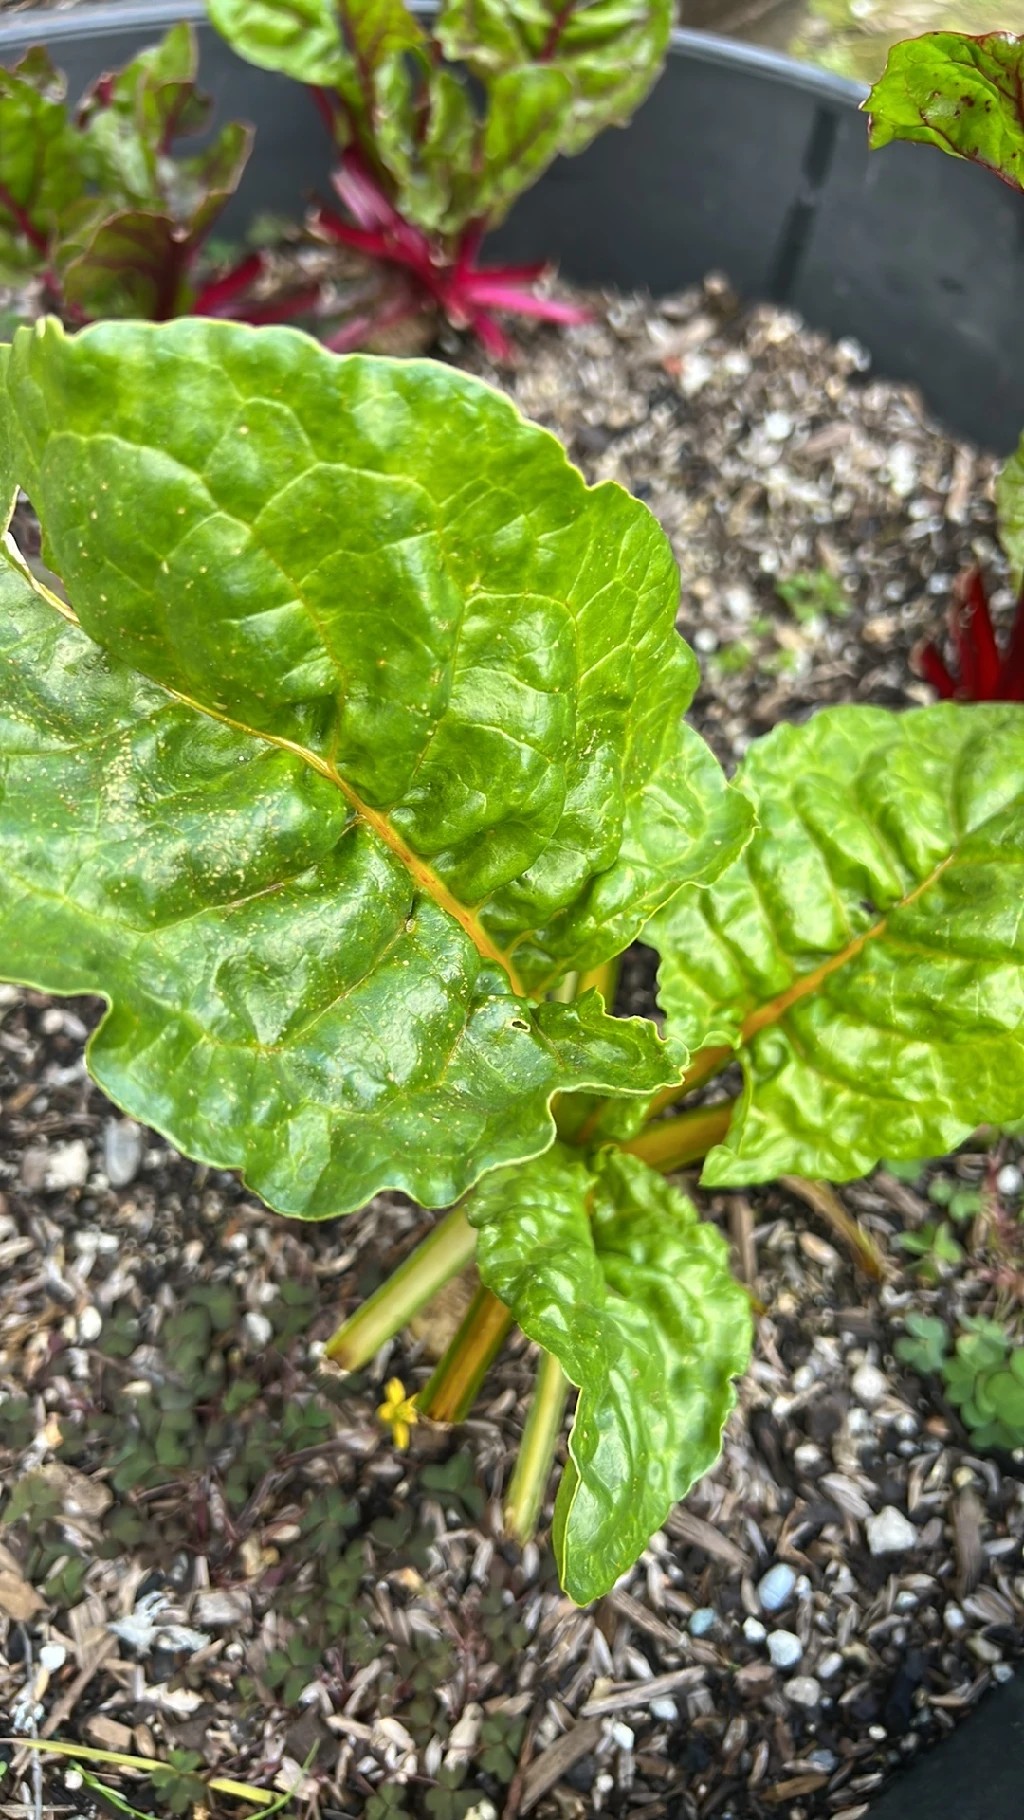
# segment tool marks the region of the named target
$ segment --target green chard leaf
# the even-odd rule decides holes
[[[702,1178],[710,1185],[743,1185],[790,1172],[842,1181],[863,1174],[882,1158],[905,1160],[945,1153],[964,1139],[979,1121],[1019,1117],[1024,1098],[1024,716],[1017,705],[943,705],[898,715],[866,706],[826,710],[802,726],[782,726],[750,749],[738,778],[757,804],[760,826],[744,856],[705,894],[682,893],[649,924],[644,936],[662,955],[658,994],[668,1016],[666,1035],[722,1064],[736,1048],[746,1081],[726,1142],[711,1152]]]
[[[209,15],[214,26],[245,60],[311,85],[335,88],[356,104],[372,109],[374,102],[373,78],[384,65],[425,44],[425,33],[402,0],[209,0]]]
[[[5,582],[0,870],[0,949],[7,974],[51,991],[103,993],[113,1007],[90,1047],[90,1068],[114,1100],[212,1164],[243,1167],[254,1188],[282,1210],[324,1216],[356,1206],[386,1184],[443,1205],[489,1170],[544,1151],[555,1135],[549,1105],[556,1090],[650,1095],[675,1074],[651,1025],[607,1018],[598,995],[531,1008],[525,993],[577,964],[562,924],[606,955],[688,876],[713,878],[749,837],[750,806],[701,755],[706,804],[652,729],[651,690],[676,734],[693,686],[693,662],[674,629],[677,581],[665,538],[647,510],[614,485],[588,489],[557,443],[486,386],[433,363],[334,357],[296,332],[192,320],[168,324],[104,324],[68,339],[54,322],[17,335],[0,388],[4,497],[22,483],[44,524],[45,561],[62,578],[81,629],[38,600],[12,567]],[[662,793],[666,813],[645,853],[631,817],[643,790]],[[605,881],[616,910],[603,942],[587,906]],[[674,829],[676,878],[664,843]]]
[[[889,52],[886,68],[864,104],[870,116],[870,144],[878,148],[900,139],[935,145],[944,152],[984,165],[1017,189],[1024,188],[1024,39],[999,31],[977,37],[940,30],[896,44]]]
[[[195,300],[190,272],[196,252],[240,180],[251,149],[252,129],[233,122],[193,157],[176,156],[177,139],[206,128],[211,105],[195,86],[198,58],[194,31],[183,23],[121,70],[99,79],[72,118],[65,103],[63,83],[42,52],[32,52],[13,73],[0,72],[0,275],[29,270],[45,273],[50,293],[74,319],[138,314],[159,317],[185,312]]]
[[[568,6],[559,0],[445,0],[438,19],[437,37],[447,58],[464,62],[481,81],[489,82],[495,75],[535,65],[560,72],[572,94],[558,149],[565,153],[579,153],[606,126],[625,123],[653,85],[664,62],[673,21],[672,0],[569,0]]]
[[[469,1200],[466,1213],[478,1233],[477,1257],[481,1278],[512,1311],[525,1333],[554,1355],[580,1393],[555,1510],[553,1538],[562,1586],[581,1605],[606,1593],[638,1556],[669,1511],[718,1456],[724,1422],[734,1402],[733,1380],[747,1365],[751,1340],[750,1298],[730,1274],[726,1242],[685,1197],[637,1159],[606,1149],[588,1164],[561,1144],[523,1168],[491,1174]]]
[[[581,152],[606,125],[625,122],[658,77],[667,49],[672,17],[671,0],[570,0],[568,7],[549,0],[453,0],[441,8],[432,39],[401,0],[210,0],[211,21],[239,54],[259,66],[338,91],[342,104],[336,123],[340,143],[357,145],[367,167],[405,219],[428,233],[455,236],[470,223],[497,224],[517,195],[537,179],[558,153]]]
[[[66,114],[63,80],[42,49],[33,50],[12,70],[0,69],[0,114],[4,123],[0,137],[0,281],[10,282],[45,265],[58,220],[81,193],[85,179],[79,166],[76,137]]]
[[[206,127],[211,109],[209,98],[197,91],[198,53],[194,32],[187,24],[174,26],[160,42],[117,71],[100,79],[84,98],[79,114],[88,174],[104,193],[117,195],[127,203],[146,204],[162,197],[162,167],[169,162],[169,150],[175,139],[200,132]]]

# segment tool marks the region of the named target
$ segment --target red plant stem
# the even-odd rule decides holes
[[[501,362],[509,361],[512,356],[512,347],[509,340],[491,314],[484,310],[470,311],[466,318],[466,323],[476,336],[487,353],[494,359]]]
[[[265,260],[260,253],[254,252],[242,260],[222,276],[202,286],[196,298],[193,312],[198,315],[217,315],[223,313],[226,306],[255,283],[265,270]]]
[[[994,697],[999,681],[999,653],[980,569],[975,565],[957,583],[950,618],[951,630],[959,657],[962,688],[970,700],[986,700]]]
[[[566,25],[576,7],[577,0],[566,0],[552,21],[545,43],[538,56],[538,62],[542,63],[550,61],[557,50]]]
[[[6,185],[0,183],[0,206],[10,214],[17,227],[35,250],[45,254],[48,250],[48,241],[45,233],[33,223],[25,208],[16,201]]]
[[[309,92],[322,120],[333,138],[336,132],[337,110],[337,98],[331,91],[319,86],[311,86]]]
[[[956,684],[950,671],[935,645],[929,642],[916,651],[916,662],[923,679],[935,688],[941,699],[952,700],[956,693]]]
[[[556,299],[539,296],[517,286],[486,282],[483,275],[479,275],[479,281],[467,282],[463,294],[468,301],[492,309],[504,309],[516,314],[573,325],[589,321],[592,313],[582,307]]]

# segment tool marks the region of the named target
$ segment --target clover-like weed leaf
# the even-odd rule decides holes
[[[298,333],[192,320],[163,325],[109,323],[67,338],[56,323],[17,335],[0,391],[2,496],[23,484],[42,519],[47,563],[62,577],[78,623],[70,623],[11,566],[4,582],[0,921],[4,970],[50,991],[104,993],[113,1007],[90,1047],[92,1071],[113,1099],[205,1161],[244,1168],[254,1187],[285,1212],[337,1214],[390,1184],[433,1206],[452,1200],[488,1170],[540,1152],[552,1141],[554,1092],[651,1093],[674,1072],[651,1024],[609,1018],[595,992],[569,1005],[526,997],[580,962],[614,952],[686,878],[711,878],[747,838],[751,809],[680,722],[694,685],[694,662],[674,629],[677,580],[667,542],[648,510],[614,485],[588,489],[556,443],[489,388],[433,363],[335,358]],[[646,833],[635,814],[645,792],[660,808]]]
[[[563,1588],[581,1605],[603,1594],[634,1561],[672,1506],[717,1457],[724,1420],[733,1402],[732,1380],[748,1363],[751,1323],[748,1297],[730,1274],[726,1244],[715,1227],[700,1220],[690,1201],[637,1159],[608,1149],[589,1166],[562,1145],[523,1168],[490,1175],[467,1204],[469,1218],[478,1231],[478,1264],[483,1281],[512,1309],[523,1331],[556,1356],[579,1395],[566,1466],[556,1500],[553,1539]]]
[[[802,726],[783,726],[749,749],[739,779],[757,803],[760,826],[745,854],[707,893],[682,893],[644,932],[663,955],[658,989],[670,1029],[691,1051],[707,1045],[719,1066],[738,1050],[746,1083],[725,1144],[711,1151],[703,1180],[737,1186],[788,1171],[846,1181],[885,1158],[901,1161],[941,1154],[959,1144],[980,1121],[1019,1117],[1024,1101],[1024,716],[1016,704],[943,705],[897,715],[870,706],[828,709]]]

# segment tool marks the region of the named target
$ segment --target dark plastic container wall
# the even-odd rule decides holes
[[[552,255],[572,277],[666,291],[719,269],[743,295],[793,305],[814,327],[863,341],[879,373],[920,385],[930,406],[950,428],[1002,453],[1013,447],[1024,422],[1024,368],[1018,326],[1024,263],[1024,206],[1019,197],[986,173],[923,147],[900,145],[869,156],[857,86],[755,48],[679,32],[663,79],[626,132],[609,131],[581,158],[561,162],[518,204],[495,244],[515,259]],[[135,4],[24,14],[0,26],[0,63],[13,63],[28,44],[46,39],[77,93],[102,70],[122,62],[178,18],[195,20],[201,34],[203,83],[216,95],[220,118],[242,116],[257,126],[256,151],[227,225],[238,227],[257,209],[294,214],[327,177],[330,149],[323,129],[299,88],[240,62],[205,22],[203,0],[136,0]]]

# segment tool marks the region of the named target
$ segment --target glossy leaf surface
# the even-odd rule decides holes
[[[247,61],[311,85],[335,88],[359,98],[363,106],[374,102],[373,77],[389,59],[424,43],[424,33],[402,0],[208,0],[211,23]]]
[[[119,71],[101,78],[73,112],[66,106],[63,81],[42,52],[31,52],[13,72],[0,72],[0,275],[33,272],[44,280],[47,303],[78,323],[99,316],[151,316],[161,319],[187,310],[196,299],[191,270],[198,250],[241,177],[251,148],[251,129],[237,123],[227,125],[206,147],[191,156],[180,156],[177,141],[206,127],[211,105],[196,87],[198,59],[194,33],[183,23]]]
[[[666,55],[673,16],[671,0],[574,0],[567,5],[555,0],[446,0],[438,19],[437,36],[447,57],[464,62],[482,80],[495,72],[536,64],[562,72],[571,88],[572,106],[564,127],[560,150],[568,153],[580,151],[605,127],[626,122],[654,83]]]
[[[0,950],[4,974],[57,993],[101,992],[114,1007],[90,1046],[90,1071],[116,1102],[204,1161],[244,1169],[252,1186],[280,1210],[315,1217],[346,1211],[389,1184],[431,1205],[451,1201],[489,1167],[541,1149],[554,1132],[547,1107],[553,1093],[589,1081],[628,1093],[665,1078],[664,1057],[650,1025],[605,1018],[597,998],[532,1010],[512,995],[502,971],[484,961],[459,925],[415,887],[405,866],[355,817],[339,791],[298,757],[203,716],[115,664],[6,565],[0,573],[1,738],[4,784],[0,821]]]
[[[761,826],[743,857],[706,894],[682,894],[644,932],[663,955],[658,994],[668,1014],[668,1031],[693,1052],[706,1045],[740,1047],[746,1083],[726,1144],[710,1153],[703,1180],[715,1185],[752,1183],[786,1171],[844,1181],[865,1172],[883,1157],[912,1159],[951,1151],[980,1121],[1018,1118],[1024,1109],[1024,720],[1018,705],[941,705],[896,716],[867,706],[827,710],[803,726],[783,726],[749,750],[739,777],[757,804]]]
[[[44,523],[50,564],[63,577],[86,632],[152,679],[262,738],[294,744],[422,875],[480,948],[530,986],[619,948],[680,882],[715,876],[749,834],[750,804],[730,789],[696,735],[679,745],[697,668],[673,626],[678,582],[668,543],[649,511],[613,484],[588,490],[558,444],[487,387],[433,363],[335,358],[296,332],[196,321],[164,326],[114,325],[68,340],[55,328],[17,338],[7,382],[18,472]],[[644,832],[635,815],[642,794],[658,795],[660,812]]]
[[[210,0],[210,18],[239,54],[258,65],[337,92],[341,102],[335,121],[340,145],[356,144],[365,165],[407,223],[451,240],[471,224],[493,226],[558,153],[580,152],[605,126],[626,120],[654,83],[667,51],[672,0],[590,0],[561,7],[548,0],[496,4],[494,0],[454,0],[440,9],[433,39],[399,0]]]
[[[57,220],[81,192],[84,180],[78,163],[75,139],[64,106],[64,82],[43,50],[33,50],[12,70],[0,69],[0,233],[0,280],[11,282],[44,265]]]
[[[560,1145],[531,1165],[489,1176],[467,1205],[469,1221],[478,1229],[478,1263],[482,1279],[512,1311],[525,1332],[554,1355],[580,1392],[569,1447],[570,1458],[557,1493],[553,1539],[562,1585],[580,1605],[603,1595],[635,1560],[672,1506],[718,1456],[723,1425],[734,1399],[732,1378],[747,1366],[751,1336],[750,1299],[730,1274],[726,1242],[678,1191],[634,1158],[606,1150],[589,1166]]]
[[[44,525],[46,561],[61,577],[89,642],[46,607],[37,635],[13,634],[7,673],[11,759],[49,737],[31,703],[59,683],[58,756],[50,773],[27,760],[0,818],[11,907],[5,970],[54,991],[103,991],[115,1005],[91,1058],[112,1097],[204,1158],[240,1165],[271,1203],[296,1212],[335,1213],[389,1184],[439,1205],[495,1166],[542,1151],[554,1133],[548,1105],[555,1090],[649,1094],[674,1075],[652,1027],[607,1019],[597,998],[528,1010],[519,988],[536,974],[542,919],[583,906],[604,879],[616,890],[610,942],[692,873],[712,875],[748,835],[749,803],[726,788],[710,757],[686,746],[690,801],[651,730],[654,706],[683,710],[694,664],[674,629],[676,581],[665,538],[646,508],[612,485],[588,490],[556,442],[486,386],[432,363],[335,358],[295,332],[190,320],[161,326],[110,323],[68,339],[55,323],[17,336],[3,379],[4,498],[23,483]],[[675,805],[645,868],[632,849],[631,803],[645,786]],[[97,922],[88,985],[67,957],[91,915]],[[149,681],[110,682],[96,646]]]
[[[930,143],[945,152],[984,165],[1017,189],[1024,188],[1024,39],[1000,31],[976,37],[954,32],[934,32],[897,44],[889,52],[886,68],[864,104],[871,117],[870,143],[877,148],[899,139]]]

